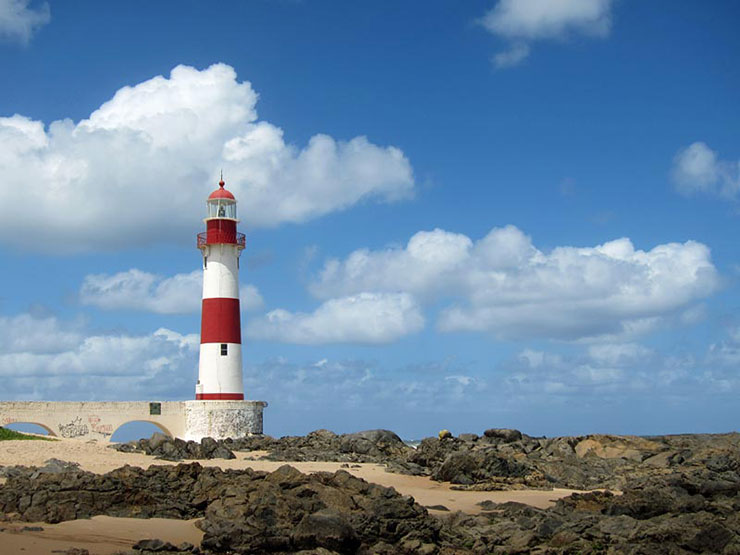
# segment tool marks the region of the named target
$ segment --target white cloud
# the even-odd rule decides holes
[[[646,359],[652,353],[649,349],[641,345],[634,343],[608,343],[592,345],[588,348],[588,355],[594,360],[605,364],[614,365],[621,365],[628,364],[632,362]]]
[[[485,331],[504,338],[540,337],[571,340],[600,338],[613,340],[646,332],[658,325],[663,318],[671,317],[695,305],[696,301],[716,291],[719,279],[706,245],[692,241],[659,245],[648,251],[636,250],[629,239],[624,238],[592,247],[558,247],[547,253],[538,250],[527,236],[514,226],[492,229],[487,236],[475,242],[466,236],[438,229],[415,234],[405,247],[395,247],[379,251],[357,250],[342,261],[334,259],[328,261],[310,289],[313,294],[322,298],[366,292],[405,292],[428,302],[452,299],[439,317],[438,325],[442,331]]]
[[[603,353],[594,354],[591,350],[586,354],[567,355],[540,351],[526,350],[504,365],[508,370],[502,381],[502,386],[510,392],[519,395],[534,395],[559,396],[584,395],[584,399],[589,398],[593,395],[630,391],[634,393],[642,390],[640,370],[632,369],[621,357],[613,358],[609,352],[606,357],[598,356]],[[628,351],[633,347],[621,345],[605,345],[605,349],[617,352],[624,348]],[[646,348],[638,361],[629,358],[628,362],[643,363],[651,353]]]
[[[188,398],[193,391],[196,373],[199,339],[196,334],[184,335],[165,329],[160,329],[149,335],[102,334],[98,335],[84,335],[78,325],[74,331],[58,335],[54,344],[31,340],[12,341],[11,349],[4,348],[0,358],[0,372],[4,385],[0,397],[21,399],[132,400],[156,397],[173,398]],[[51,317],[38,322],[38,329],[31,334],[35,337],[42,337],[44,333],[64,330],[71,325]],[[27,315],[20,315],[6,320],[22,327],[31,319]]]
[[[493,62],[497,68],[503,68],[512,67],[522,62],[530,53],[530,47],[525,43],[520,42],[511,45],[509,49],[498,53],[493,56]]]
[[[6,39],[16,41],[26,45],[36,30],[50,21],[50,14],[49,5],[45,2],[36,9],[29,8],[29,0],[0,0],[0,39]]]
[[[168,78],[159,76],[131,87],[124,87],[84,121],[58,120],[46,125],[19,115],[0,119],[0,231],[8,238],[12,229],[13,244],[36,249],[79,251],[144,245],[164,241],[188,241],[203,216],[205,198],[215,186],[218,168],[223,168],[229,187],[238,198],[240,218],[251,226],[272,226],[287,222],[301,222],[351,206],[363,200],[395,201],[412,196],[414,183],[411,166],[399,148],[377,146],[360,136],[346,142],[321,134],[313,136],[304,149],[285,142],[282,129],[257,118],[257,95],[249,82],[239,82],[232,67],[218,63],[202,71],[186,66],[176,66]]]
[[[728,198],[735,198],[740,190],[740,160],[733,162],[720,160],[715,152],[703,142],[695,142],[678,152],[674,159],[672,174],[676,188],[680,192],[684,194],[700,193],[713,194]]]
[[[335,296],[355,294],[365,291],[407,291],[421,297],[432,295],[447,286],[450,280],[456,279],[456,270],[465,264],[470,258],[473,242],[465,235],[453,233],[438,229],[416,233],[408,242],[405,248],[391,248],[375,252],[365,249],[353,251],[344,262],[333,258],[326,262],[318,280],[309,286],[310,290],[315,296],[325,299]]]
[[[561,39],[578,34],[595,37],[607,37],[611,27],[611,0],[500,0],[497,4],[483,16],[481,22],[488,31],[512,42],[510,48],[494,56],[493,60],[497,67],[501,68],[514,66],[524,60],[529,54],[531,41],[549,39]]]
[[[171,277],[164,277],[134,269],[112,275],[102,274],[92,274],[85,277],[80,292],[80,300],[84,304],[108,310],[138,310],[164,314],[181,314],[194,313],[201,310],[203,273],[199,270],[184,274],[177,274]],[[263,300],[258,290],[254,285],[249,284],[240,286],[240,308],[247,311],[263,308]]]
[[[409,294],[381,293],[361,293],[357,295],[328,300],[311,313],[292,313],[281,309],[273,310],[260,319],[252,319],[248,322],[246,332],[248,338],[304,344],[355,343],[378,344],[390,342],[406,335],[420,331],[424,324],[424,319],[415,300]]]
[[[711,344],[703,353],[693,354],[679,350],[668,354],[634,343],[594,344],[583,350],[571,354],[525,350],[501,366],[505,371],[500,387],[509,394],[526,397],[531,401],[542,395],[553,401],[553,395],[564,397],[577,395],[581,402],[633,402],[640,396],[650,399],[652,403],[665,404],[668,399],[696,400],[710,397],[715,402],[719,401],[716,395],[729,393],[735,395],[740,391],[740,378],[737,369],[740,358],[740,334],[737,329],[729,329],[723,340]]]
[[[70,322],[63,324],[54,317],[34,317],[28,314],[21,314],[11,317],[0,317],[0,353],[19,353],[30,351],[37,353],[57,352],[71,347],[78,344],[82,337],[80,321]]]

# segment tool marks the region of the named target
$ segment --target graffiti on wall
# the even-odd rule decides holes
[[[67,424],[59,424],[58,427],[60,435],[65,438],[73,438],[88,435],[89,431],[88,425],[82,423],[82,417],[77,417]]]
[[[103,435],[108,436],[112,435],[113,431],[113,426],[110,424],[101,424],[101,418],[97,416],[91,416],[87,418],[92,430],[92,431]]]
[[[11,417],[5,417],[0,421],[0,425],[4,426],[10,424],[17,422],[19,421],[15,418]]]

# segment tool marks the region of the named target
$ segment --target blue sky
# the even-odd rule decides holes
[[[604,432],[643,434],[737,429],[740,358],[738,203],[740,192],[738,3],[545,0],[366,2],[263,0],[244,2],[133,2],[105,4],[0,0],[0,257],[0,370],[3,399],[100,400],[193,398],[197,368],[201,267],[194,235],[201,230],[205,196],[216,186],[220,169],[239,200],[240,229],[248,234],[241,276],[246,397],[268,401],[264,431],[274,435],[387,427],[407,437],[509,426],[544,435]]]

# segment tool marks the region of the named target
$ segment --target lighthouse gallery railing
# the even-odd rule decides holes
[[[230,244],[235,244],[244,249],[246,243],[245,234],[238,232],[237,233],[216,229],[209,231],[198,233],[197,238],[197,245],[199,249],[207,245],[223,243]]]

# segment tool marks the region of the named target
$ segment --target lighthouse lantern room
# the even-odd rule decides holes
[[[245,235],[237,232],[236,199],[232,193],[224,188],[225,183],[222,178],[218,187],[207,199],[206,231],[198,234],[198,248],[202,251],[203,265],[203,288],[199,377],[196,386],[196,400],[244,400],[242,370],[241,337],[239,295],[239,256],[245,245]]]

